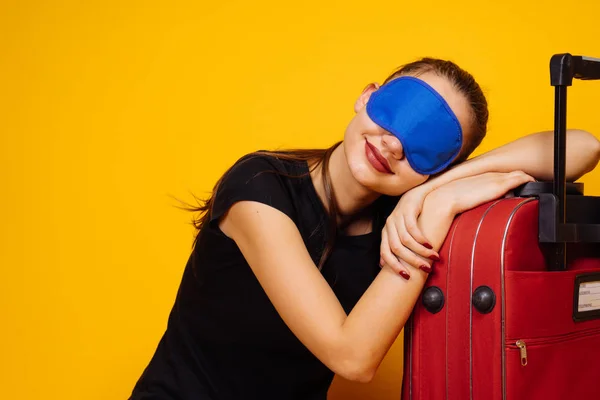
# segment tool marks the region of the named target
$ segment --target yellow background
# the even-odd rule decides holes
[[[190,215],[177,209],[175,197],[191,202],[191,193],[203,196],[223,171],[242,154],[260,148],[326,146],[341,138],[355,99],[369,81],[382,81],[396,66],[424,55],[453,59],[475,75],[487,93],[491,109],[490,132],[481,149],[486,150],[533,131],[553,128],[553,94],[548,75],[549,56],[560,51],[600,57],[597,20],[600,4],[597,0],[561,2],[545,1],[301,1],[211,1],[162,2],[152,1],[47,1],[3,0],[0,6],[0,274],[0,385],[3,399],[125,399],[152,354],[165,325],[191,245]],[[329,397],[337,399],[397,399],[401,380],[401,342],[397,343],[371,385],[350,384],[337,379]],[[575,83],[569,98],[569,125],[600,134],[600,83]],[[599,169],[585,178],[588,194],[600,194]]]

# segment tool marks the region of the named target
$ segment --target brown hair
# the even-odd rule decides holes
[[[487,128],[488,113],[487,102],[481,89],[472,76],[452,62],[431,58],[424,58],[417,61],[403,65],[386,78],[384,84],[397,77],[408,74],[415,76],[428,72],[433,72],[448,79],[460,93],[464,95],[470,104],[472,109],[473,130],[453,164],[459,163],[467,159],[484,138]],[[318,265],[320,270],[332,251],[338,230],[337,222],[339,216],[336,198],[332,185],[328,169],[331,154],[343,142],[338,142],[326,149],[300,149],[272,152],[254,152],[247,157],[260,156],[270,156],[282,160],[298,162],[307,162],[310,166],[310,172],[321,166],[321,173],[326,196],[326,208],[328,212],[329,222],[326,234],[326,244]],[[210,219],[215,196],[226,172],[216,183],[210,196],[206,200],[195,199],[200,203],[197,207],[189,206],[184,208],[190,211],[200,213],[199,217],[193,220],[193,224],[197,231],[194,246],[203,228]]]

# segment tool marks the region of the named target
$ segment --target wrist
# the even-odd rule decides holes
[[[497,157],[493,154],[486,154],[473,158],[456,165],[444,172],[427,181],[423,186],[427,185],[429,191],[434,191],[453,181],[495,170],[496,159]]]
[[[432,214],[439,218],[454,218],[457,213],[456,202],[452,196],[441,188],[438,188],[430,192],[425,199],[423,206],[423,213],[427,209],[428,214]]]
[[[439,251],[454,220],[456,214],[454,213],[453,208],[444,193],[436,190],[427,197],[423,207],[423,211],[419,219],[418,224],[423,233],[429,240],[435,251]]]
[[[424,195],[422,196],[427,196],[434,191],[440,186],[437,182],[438,177],[431,179],[413,189],[418,191]]]

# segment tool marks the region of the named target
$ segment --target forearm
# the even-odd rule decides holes
[[[412,269],[410,280],[406,280],[393,272],[391,268],[384,267],[368,290],[367,290],[343,324],[343,333],[345,345],[350,353],[361,358],[360,364],[364,366],[374,372],[404,326],[423,288],[427,275],[420,270]],[[430,198],[425,202],[423,211],[418,221],[419,227],[430,238],[435,249],[439,249],[444,241],[453,219],[452,214],[433,203]]]
[[[432,179],[424,185],[429,192],[451,181],[488,172],[510,172],[518,170],[522,171],[538,180],[552,180],[553,176],[554,134],[551,130],[529,135],[516,140],[463,163]],[[580,130],[568,130],[567,135],[566,158],[566,177],[568,181],[574,181],[593,169],[597,164],[600,158],[600,141],[591,134]]]
[[[363,381],[370,379],[404,324],[425,281],[425,276],[416,271],[409,283],[399,276],[384,269],[348,316],[319,270],[315,266],[294,222],[281,212],[267,205],[251,201],[241,201],[232,206],[219,225],[223,233],[234,240],[273,305],[283,320],[300,341],[327,366],[336,373],[348,379]],[[420,223],[423,230],[439,237],[436,244],[443,242],[442,233],[446,231],[451,218],[440,213],[444,202],[430,202],[425,203]]]

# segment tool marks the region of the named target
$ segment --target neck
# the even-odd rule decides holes
[[[337,201],[338,213],[338,224],[342,224],[350,220],[359,215],[378,198],[380,194],[372,191],[362,185],[355,179],[350,170],[346,157],[344,149],[344,142],[333,151],[329,162],[328,169],[330,178],[330,182]],[[311,176],[318,195],[327,208],[328,202],[322,177],[322,164],[311,172]]]

